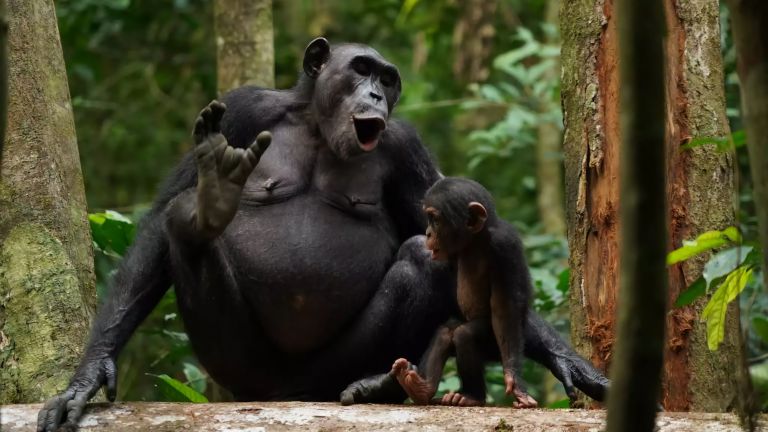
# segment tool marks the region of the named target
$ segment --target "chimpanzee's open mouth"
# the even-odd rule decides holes
[[[386,128],[386,124],[383,118],[379,117],[357,117],[353,116],[353,122],[358,141],[361,149],[365,151],[370,151],[374,149],[378,143],[378,139],[382,131]]]

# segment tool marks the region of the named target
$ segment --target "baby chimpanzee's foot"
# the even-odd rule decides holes
[[[460,393],[449,392],[442,397],[441,403],[442,405],[455,406],[471,407],[472,406],[484,406],[484,400],[479,400],[469,396],[464,395]]]
[[[394,362],[390,375],[394,376],[405,391],[415,404],[420,405],[428,405],[436,390],[425,381],[417,372],[411,363],[403,357]]]

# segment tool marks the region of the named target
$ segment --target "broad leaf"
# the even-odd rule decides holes
[[[715,351],[724,338],[725,326],[725,318],[728,304],[743,290],[750,278],[753,271],[750,267],[742,266],[729,274],[724,281],[715,292],[704,309],[701,315],[701,319],[707,323],[707,338],[708,346],[711,351]]]
[[[744,263],[747,257],[752,251],[752,246],[738,246],[721,251],[711,257],[705,266],[702,275],[706,281],[708,286],[717,278],[726,275]]]
[[[207,378],[206,374],[201,371],[198,367],[193,364],[185,362],[183,366],[183,371],[187,380],[186,384],[201,394],[205,392],[207,385]]]
[[[207,403],[208,399],[197,391],[181,382],[172,378],[165,374],[155,376],[158,380],[158,386],[166,401],[175,402],[184,402]]]
[[[667,257],[667,264],[671,265],[691,258],[702,253],[706,252],[732,242],[738,243],[742,240],[738,230],[734,227],[729,227],[722,231],[713,230],[701,234],[695,240],[684,242],[683,246],[669,253]]]
[[[122,256],[128,247],[133,241],[135,234],[135,226],[126,216],[114,211],[109,210],[103,213],[93,213],[88,216],[93,239],[98,248],[107,253],[113,253]]]
[[[698,298],[702,296],[706,293],[707,282],[700,276],[696,281],[691,284],[687,289],[679,294],[674,304],[675,307],[682,307],[690,304]]]

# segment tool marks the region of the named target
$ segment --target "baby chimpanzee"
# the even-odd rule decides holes
[[[433,185],[426,193],[424,208],[428,221],[426,244],[434,260],[449,261],[457,266],[457,301],[463,320],[446,323],[436,333],[418,368],[419,374],[406,359],[397,359],[390,374],[394,376],[416,404],[429,404],[436,391],[445,362],[454,352],[462,385],[460,392],[446,394],[441,401],[443,405],[476,406],[485,402],[484,362],[501,359],[507,395],[514,395],[517,401],[512,405],[517,408],[534,408],[538,404],[526,391],[518,376],[523,346],[523,330],[532,289],[520,237],[512,226],[497,216],[490,193],[476,181],[460,178],[444,178]]]

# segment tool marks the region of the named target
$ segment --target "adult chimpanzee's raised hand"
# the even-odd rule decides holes
[[[271,133],[262,131],[248,148],[234,148],[230,146],[221,131],[220,123],[227,106],[215,100],[202,110],[196,120],[193,131],[193,135],[196,145],[195,152],[198,174],[196,208],[192,209],[195,225],[194,229],[205,238],[217,237],[226,227],[233,218],[238,207],[243,187],[248,177],[271,142]]]

